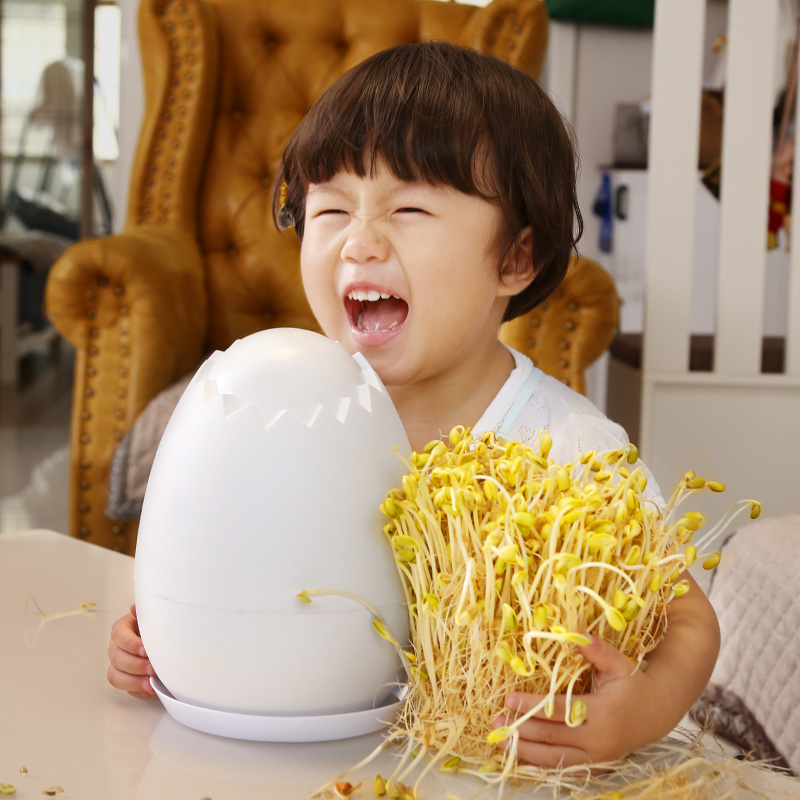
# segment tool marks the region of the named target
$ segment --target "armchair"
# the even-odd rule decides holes
[[[235,340],[267,327],[292,326],[319,329],[304,296],[299,274],[299,247],[293,231],[278,233],[271,221],[271,178],[286,140],[315,98],[345,70],[377,51],[407,41],[435,38],[451,40],[493,54],[536,76],[541,70],[546,46],[548,22],[544,0],[495,0],[487,8],[421,0],[142,0],[138,17],[147,98],[146,111],[132,173],[128,212],[124,229],[119,235],[81,242],[70,248],[52,268],[46,295],[47,312],[57,328],[76,348],[70,472],[70,534],[129,554],[134,552],[137,523],[107,519],[105,509],[111,459],[116,447],[149,401],[181,376],[197,367],[207,352],[226,348]],[[566,316],[556,348],[572,340],[583,298],[564,290],[551,309]],[[580,388],[584,362],[541,356],[539,363]],[[553,346],[530,336],[531,317],[515,345],[535,356]],[[607,339],[597,338],[601,351],[609,344],[615,322]],[[537,308],[543,332],[552,329]]]

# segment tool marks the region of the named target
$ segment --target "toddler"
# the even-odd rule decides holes
[[[360,351],[382,378],[415,450],[459,424],[531,444],[543,428],[551,434],[555,461],[569,462],[585,451],[613,449],[628,443],[626,433],[581,396],[535,368],[529,359],[498,341],[500,325],[541,303],[562,281],[582,225],[576,198],[576,160],[568,128],[545,92],[533,79],[496,59],[439,41],[400,46],[377,54],[349,71],[330,87],[302,121],[285,150],[276,181],[273,214],[281,227],[293,226],[301,242],[301,271],[307,297],[323,331],[353,353]],[[597,636],[580,651],[597,669],[596,689],[585,697],[587,720],[577,728],[567,727],[560,704],[551,718],[535,717],[520,726],[519,758],[547,767],[616,759],[665,735],[679,722],[709,680],[719,646],[718,622],[706,598],[693,580],[691,592],[670,603],[668,632],[642,669]],[[109,682],[140,697],[154,694],[147,680],[154,673],[143,648],[133,608],[111,631]],[[508,709],[525,713],[539,697],[515,692],[507,698]]]

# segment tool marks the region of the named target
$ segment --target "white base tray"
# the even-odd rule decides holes
[[[194,705],[177,700],[156,677],[152,677],[150,682],[169,715],[182,724],[200,731],[226,737],[256,741],[281,742],[304,742],[327,741],[349,738],[379,731],[393,723],[405,703],[406,687],[398,687],[385,704],[376,708],[347,713],[316,716],[265,716],[216,710]]]

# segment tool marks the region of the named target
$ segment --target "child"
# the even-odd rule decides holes
[[[542,427],[552,434],[552,458],[567,462],[583,451],[615,448],[628,442],[626,434],[582,397],[536,369],[527,358],[498,342],[499,325],[539,304],[562,280],[581,225],[575,190],[576,166],[571,140],[563,121],[544,91],[529,77],[498,60],[442,42],[398,46],[373,57],[342,76],[308,113],[286,148],[276,184],[275,216],[285,226],[292,223],[301,241],[301,266],[305,292],[324,331],[351,352],[361,351],[383,380],[416,450],[459,424],[532,443]],[[598,670],[597,690],[586,697],[587,721],[577,728],[567,727],[560,707],[550,720],[541,715],[520,727],[519,757],[545,767],[615,759],[670,732],[705,687],[716,659],[719,635],[716,618],[702,591],[694,584],[691,591],[670,605],[668,633],[641,669],[597,637],[580,651]],[[133,609],[111,631],[109,682],[138,696],[152,695],[147,678],[154,673],[143,649]],[[508,708],[525,712],[539,699],[516,693],[508,697]]]

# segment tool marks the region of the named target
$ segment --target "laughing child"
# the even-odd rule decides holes
[[[587,451],[613,449],[628,444],[627,434],[582,397],[534,367],[529,359],[498,341],[499,326],[541,303],[562,281],[582,226],[576,199],[576,160],[569,131],[553,103],[534,79],[496,59],[438,41],[400,46],[380,53],[350,70],[330,87],[302,121],[286,148],[276,181],[274,214],[281,227],[293,226],[301,242],[301,270],[307,298],[325,334],[353,353],[361,351],[385,384],[415,450],[460,424],[532,445],[543,428],[552,436],[551,458],[562,464]],[[543,713],[521,725],[518,757],[544,767],[613,760],[664,736],[678,723],[708,682],[719,648],[718,622],[706,597],[695,583],[689,593],[669,604],[669,630],[642,670],[597,636],[579,651],[597,668],[596,690],[585,696],[587,722],[576,728],[566,726],[562,707],[549,720]],[[154,674],[141,642],[134,608],[111,631],[109,682],[137,696],[153,696],[148,677]],[[509,709],[525,712],[538,702],[538,696],[515,692],[506,699]]]

